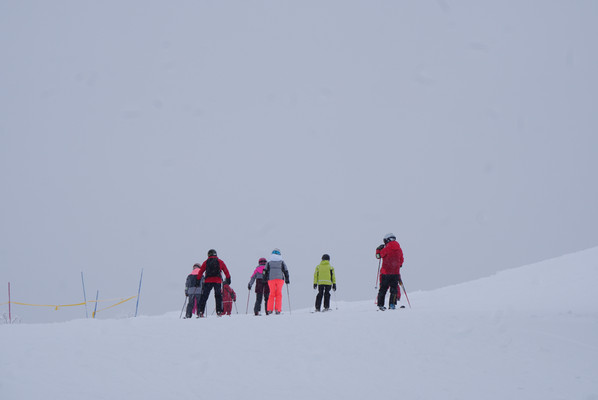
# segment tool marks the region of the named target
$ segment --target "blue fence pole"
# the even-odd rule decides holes
[[[97,307],[99,295],[99,290],[97,290],[96,296],[96,300],[93,314],[93,318],[95,318]]]
[[[140,295],[141,288],[143,275],[143,269],[142,267],[141,274],[137,298],[136,309],[135,314],[135,318],[136,316],[137,318]]]
[[[81,272],[81,275],[83,290],[85,304],[86,318],[88,318],[88,312],[86,296],[86,292],[84,282],[83,272]]]

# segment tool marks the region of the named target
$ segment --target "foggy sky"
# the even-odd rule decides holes
[[[330,254],[338,276],[337,300],[374,299],[377,262],[373,252],[387,232],[394,232],[405,253],[403,279],[409,291],[430,289],[478,278],[506,269],[598,245],[597,176],[598,80],[597,3],[581,1],[559,2],[390,1],[212,2],[26,1],[0,3],[0,244],[0,304],[7,282],[12,283],[14,301],[42,304],[67,304],[82,301],[81,272],[85,274],[88,297],[125,297],[136,294],[142,267],[145,273],[139,312],[154,315],[182,308],[184,279],[195,262],[205,261],[207,250],[214,247],[231,271],[239,312],[246,312],[247,283],[259,259],[279,247],[290,269],[292,308],[313,305],[312,276],[323,252]],[[82,307],[60,310],[19,306],[15,311],[25,323],[85,317]],[[130,315],[135,305],[130,303],[99,314],[99,318]]]

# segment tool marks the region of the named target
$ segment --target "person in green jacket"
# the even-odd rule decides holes
[[[322,297],[324,300],[324,311],[329,311],[330,307],[330,289],[336,291],[336,279],[334,269],[330,262],[330,256],[327,254],[323,254],[321,263],[316,267],[314,275],[314,283],[313,285],[314,289],[318,289],[318,293],[316,297],[315,305],[315,309],[317,312],[321,311]]]

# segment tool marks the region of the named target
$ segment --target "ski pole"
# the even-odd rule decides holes
[[[286,285],[287,291],[287,295],[289,306],[289,314],[292,314],[291,308],[290,295],[289,291],[288,284]]]
[[[238,314],[238,310],[236,305],[236,301],[233,302],[233,303],[235,307],[236,314]]]
[[[185,298],[182,310],[181,311],[179,319],[182,317],[183,310],[185,309],[185,306],[187,302],[188,297],[186,295]]]
[[[411,308],[411,305],[406,291],[404,286],[402,282],[401,281],[400,285],[402,288],[408,303],[410,308]]]
[[[246,310],[246,316],[248,313],[248,308],[250,297],[251,290],[249,288],[248,293],[247,305]]]
[[[380,272],[381,264],[382,259],[379,259],[379,263],[377,275],[376,280],[375,290],[379,289],[378,288],[378,281],[380,276]],[[377,293],[376,296],[374,300],[374,304],[378,304],[378,299],[377,301],[378,295]]]

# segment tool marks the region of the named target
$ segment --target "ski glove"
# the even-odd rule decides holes
[[[285,282],[287,285],[291,283],[290,282],[288,278],[284,280],[286,281]]]
[[[313,286],[314,289],[317,289],[317,286],[319,285],[315,284]]]
[[[383,243],[382,245],[378,246],[377,249],[378,251],[382,250],[385,246]]]
[[[226,278],[224,282],[226,284],[230,285],[231,283],[231,278]]]
[[[336,292],[336,284],[333,284],[332,288],[334,292],[335,290]]]
[[[252,285],[248,284],[248,290],[251,290],[251,286]]]

